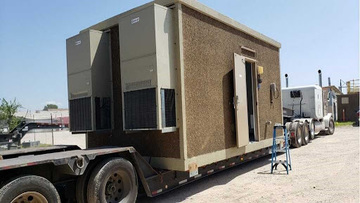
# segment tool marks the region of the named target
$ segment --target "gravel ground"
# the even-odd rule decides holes
[[[292,160],[293,169],[288,176],[283,167],[279,166],[275,174],[270,174],[270,155],[210,176],[154,198],[142,197],[138,198],[138,202],[245,202],[359,202],[359,127],[338,127],[334,135],[324,136],[319,136],[307,145],[290,151]],[[281,155],[277,157],[283,160],[285,156]]]

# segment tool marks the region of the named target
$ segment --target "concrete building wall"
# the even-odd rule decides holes
[[[247,56],[256,60],[255,66],[264,66],[261,86],[258,90],[259,128],[260,140],[268,139],[272,137],[272,129],[273,124],[282,122],[281,98],[280,95],[274,99],[273,103],[270,102],[270,83],[275,83],[279,91],[280,89],[279,49],[242,32],[204,15],[188,7],[183,6],[183,14],[182,18],[183,22],[184,54],[184,74],[186,108],[187,144],[188,157],[191,157],[224,149],[236,147],[235,122],[232,103],[233,97],[233,69],[234,65],[233,56],[234,53]],[[256,51],[255,57],[242,52],[241,46],[248,47]],[[266,121],[271,121],[272,125],[267,126]]]

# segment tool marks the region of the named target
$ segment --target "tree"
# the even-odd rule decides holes
[[[16,98],[12,101],[7,101],[7,100],[3,98],[1,102],[0,109],[0,120],[4,120],[7,124],[10,130],[11,129],[15,128],[20,122],[21,120],[22,119],[15,117],[15,113],[16,113],[18,109],[22,107],[21,104],[20,104],[16,102]]]
[[[55,104],[47,104],[46,107],[45,105],[43,110],[46,111],[50,109],[58,109],[58,106]]]

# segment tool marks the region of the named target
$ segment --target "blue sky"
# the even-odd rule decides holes
[[[108,18],[150,1],[136,0],[110,0],[76,1],[68,0],[56,1],[34,0],[30,1],[22,0],[0,0],[0,98],[12,99],[16,98],[23,105],[24,109],[42,109],[46,103],[55,103],[64,108],[67,107],[66,54],[65,39],[77,34],[81,30]],[[283,74],[288,73],[290,77],[290,86],[317,84],[317,71],[320,67],[323,72],[323,84],[327,84],[327,77],[331,77],[332,83],[338,86],[340,78],[345,81],[359,78],[359,2],[355,0],[300,0],[296,1],[276,0],[255,0],[247,1],[225,0],[220,1],[198,0],[206,5],[230,17],[247,26],[280,42],[282,46],[280,53],[282,85],[285,85]]]

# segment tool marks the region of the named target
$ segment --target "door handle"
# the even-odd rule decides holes
[[[233,99],[233,105],[234,109],[236,109],[236,105],[239,104],[238,99],[239,101],[239,97],[238,96],[234,96]]]

